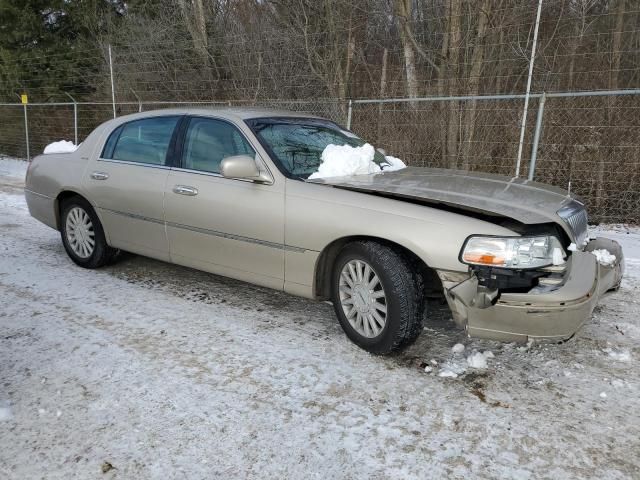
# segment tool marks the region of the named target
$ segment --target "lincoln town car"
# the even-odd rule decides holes
[[[306,114],[252,108],[206,109],[183,108],[152,111],[114,118],[97,127],[74,152],[38,155],[28,168],[25,193],[31,216],[59,231],[67,255],[80,267],[95,269],[116,261],[122,250],[313,299],[330,301],[346,335],[358,346],[377,355],[404,348],[418,338],[429,319],[425,298],[435,295],[447,300],[454,322],[470,336],[506,341],[563,341],[572,337],[589,318],[600,296],[619,287],[625,262],[619,244],[604,238],[589,238],[587,210],[579,198],[562,189],[522,179],[483,173],[418,167],[388,168],[393,158],[371,147],[371,168],[319,175],[329,147],[365,148],[367,142],[332,121]],[[331,164],[340,166],[340,157]]]

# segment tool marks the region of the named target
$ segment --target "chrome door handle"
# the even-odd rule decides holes
[[[180,185],[176,185],[173,189],[173,192],[177,194],[185,195],[190,196],[194,196],[198,194],[198,192],[197,188],[189,186]]]
[[[99,172],[95,171],[97,172],[92,172],[90,175],[91,178],[97,180],[105,180],[109,178],[109,174],[104,172]]]

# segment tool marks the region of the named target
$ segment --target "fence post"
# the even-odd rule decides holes
[[[349,130],[351,129],[352,115],[352,100],[350,99],[349,98],[348,107],[346,127],[348,131]]]
[[[540,98],[534,135],[529,168],[528,177],[528,181],[533,181],[535,172],[539,142],[543,125],[543,120],[544,108],[546,96],[545,91]]]
[[[26,149],[27,161],[30,161],[30,152],[29,137],[28,120],[27,107],[27,103],[23,103],[24,115],[25,137],[26,145]]]
[[[78,111],[77,102],[74,101],[73,105],[74,109],[74,144],[78,146]]]
[[[78,117],[77,102],[74,97],[72,97],[69,93],[65,92],[62,92],[66,95],[71,99],[73,103],[74,115],[74,144],[78,146]]]
[[[520,169],[523,146],[526,124],[530,91],[533,74],[533,69],[537,43],[542,4],[542,0],[539,0],[537,10],[536,20],[533,39],[531,58],[529,65],[529,69],[523,113],[520,134],[516,166],[515,176],[518,177],[520,173]]]
[[[112,53],[111,46],[109,43],[108,48],[109,65],[110,71],[111,90],[112,98],[113,118],[116,118],[115,92],[113,72],[113,68]]]

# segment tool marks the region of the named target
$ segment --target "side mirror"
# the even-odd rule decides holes
[[[259,183],[270,183],[272,180],[267,173],[260,171],[255,159],[248,155],[237,155],[224,158],[221,163],[221,169],[222,175],[226,178],[249,180]]]

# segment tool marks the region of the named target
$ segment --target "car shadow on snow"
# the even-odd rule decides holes
[[[165,292],[183,299],[206,305],[221,305],[242,310],[258,312],[277,318],[286,319],[293,319],[297,325],[314,321],[321,327],[335,324],[331,305],[321,302],[316,302],[282,292],[194,269],[123,252],[116,263],[104,269],[112,275],[129,283]]]
[[[275,319],[270,328],[282,328],[298,330],[301,335],[322,335],[326,338],[343,338],[343,333],[335,316],[332,305],[328,302],[317,302],[285,293],[193,269],[163,262],[124,252],[116,263],[104,269],[112,275],[129,283],[164,292],[196,303],[214,306],[218,305],[261,313]],[[495,348],[496,342],[467,339],[465,333],[454,324],[447,303],[441,298],[429,298],[427,304],[423,332],[414,344],[383,359],[387,368],[407,368],[424,373],[425,362],[434,361],[439,365],[452,359],[451,347],[459,342],[479,350]],[[465,359],[458,356],[457,361]]]

